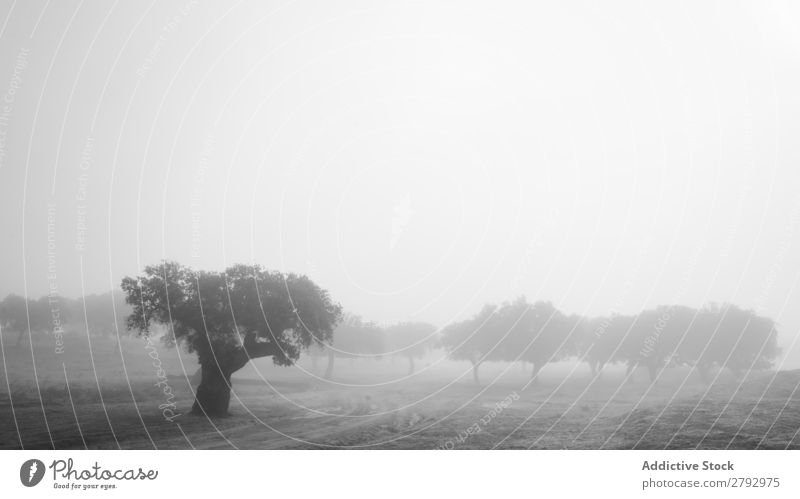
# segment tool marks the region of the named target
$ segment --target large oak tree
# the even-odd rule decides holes
[[[276,365],[290,365],[298,359],[301,352],[315,344],[331,343],[334,328],[341,318],[341,307],[331,299],[328,293],[305,276],[268,271],[258,266],[235,265],[221,272],[195,270],[174,262],[169,261],[146,267],[140,276],[123,278],[122,288],[133,311],[127,319],[127,327],[145,335],[150,334],[152,324],[165,324],[169,329],[168,340],[184,345],[188,351],[197,354],[202,373],[192,413],[210,416],[227,416],[230,398],[231,375],[246,365],[251,359],[271,356]]]

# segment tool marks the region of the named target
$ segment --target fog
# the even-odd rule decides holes
[[[217,11],[206,5],[173,3],[146,12],[135,3],[115,6],[61,2],[56,5],[8,8],[2,56],[8,79],[21,48],[30,50],[14,102],[4,152],[2,292],[47,292],[47,204],[55,204],[57,284],[64,295],[80,295],[80,259],[93,264],[81,275],[87,292],[115,288],[120,278],[164,257],[215,270],[235,262],[256,262],[272,268],[308,273],[350,308],[378,321],[419,318],[442,323],[516,294],[543,297],[575,312],[635,311],[655,304],[727,301],[762,309],[781,323],[784,336],[794,334],[800,323],[790,310],[800,259],[789,247],[797,243],[797,129],[798,39],[785,23],[787,5],[743,5],[721,12],[696,6],[671,6],[672,11],[642,12],[632,3],[598,9],[577,3],[544,9],[510,3],[491,11],[454,4],[323,5],[293,4]],[[86,216],[84,251],[75,250],[81,207]]]
[[[647,7],[635,1],[538,3],[315,1],[221,4],[193,1],[155,2],[0,2],[0,234],[0,295],[77,297],[119,291],[122,280],[166,259],[194,269],[221,272],[237,263],[308,276],[347,312],[381,325],[423,321],[440,329],[475,316],[487,303],[500,304],[519,297],[551,303],[563,314],[587,318],[635,315],[662,306],[703,307],[729,303],[775,322],[779,350],[773,369],[799,369],[800,185],[800,37],[796,28],[800,7],[789,2],[675,2]],[[437,350],[426,357],[445,381],[451,368],[470,382],[470,367]],[[543,380],[573,371],[569,361],[543,370]]]

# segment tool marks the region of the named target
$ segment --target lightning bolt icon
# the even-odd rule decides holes
[[[32,462],[30,467],[29,474],[29,483],[32,482],[33,477],[34,477],[38,469],[38,465],[36,462]]]

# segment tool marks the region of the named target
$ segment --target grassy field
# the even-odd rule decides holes
[[[481,372],[482,385],[474,385],[467,365],[432,358],[420,363],[416,375],[406,378],[406,364],[400,359],[338,361],[333,381],[323,380],[324,360],[316,366],[306,359],[291,369],[273,366],[269,360],[260,361],[235,375],[230,417],[213,420],[187,415],[194,397],[188,378],[198,368],[193,357],[161,345],[148,349],[143,340],[123,339],[119,348],[116,340],[67,337],[64,354],[57,354],[46,338],[20,348],[4,338],[0,390],[0,448],[253,448],[262,449],[295,448],[481,449],[502,448],[567,449],[694,448],[713,449],[800,448],[800,393],[800,371],[760,372],[740,381],[724,371],[709,385],[687,370],[670,370],[652,387],[645,373],[637,373],[633,382],[624,383],[621,370],[608,370],[600,380],[592,380],[584,367],[557,366],[544,369],[537,384],[528,383],[528,374],[517,364],[486,365]],[[173,402],[177,418],[165,419],[162,407]],[[169,400],[163,390],[166,384],[175,396]]]

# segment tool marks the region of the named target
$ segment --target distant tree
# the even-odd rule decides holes
[[[583,324],[581,341],[581,358],[589,364],[593,378],[599,379],[606,364],[618,362],[623,358],[621,346],[630,325],[631,317],[615,314],[607,317],[597,317],[584,320]]]
[[[0,322],[4,333],[17,333],[16,347],[21,346],[22,339],[29,330],[28,311],[29,300],[21,296],[13,294],[8,294],[0,304]]]
[[[87,295],[77,300],[77,318],[85,327],[89,334],[111,338],[117,338],[117,333],[126,329],[125,319],[132,312],[132,308],[126,301],[125,294],[118,292],[107,292],[102,294],[95,294]]]
[[[65,323],[70,319],[68,311],[60,310],[59,303],[62,298],[54,297],[52,302],[50,296],[46,295],[34,300],[29,300],[30,331],[33,333],[46,334],[50,332],[54,326],[54,320],[58,320],[60,325]]]
[[[496,331],[493,333],[499,343],[500,359],[509,362],[522,361],[532,364],[532,380],[535,381],[539,372],[547,363],[560,361],[577,354],[579,316],[565,316],[549,302],[541,301],[530,303],[522,296],[515,300],[501,305],[496,312],[493,324]]]
[[[652,383],[655,379],[659,370],[670,365],[674,366],[694,364],[695,355],[701,351],[708,330],[698,310],[690,307],[673,305],[660,307],[640,314],[643,319],[639,321],[642,330],[639,335],[638,356],[633,355],[629,356],[629,370],[635,365],[641,365],[647,367]]]
[[[678,347],[678,341],[685,336],[692,322],[694,310],[687,307],[675,306],[665,306],[643,311],[636,315],[615,315],[591,319],[584,333],[588,337],[583,346],[583,359],[589,362],[593,375],[599,377],[605,364],[627,363],[627,379],[632,379],[634,369],[639,366],[647,368],[651,382],[655,380],[658,372],[669,363],[678,364],[680,357]]]
[[[549,303],[540,301],[532,305],[525,314],[527,333],[527,347],[522,350],[522,358],[533,365],[532,374],[532,380],[536,380],[539,372],[547,363],[561,361],[573,356],[577,353],[580,320],[577,316],[566,316]],[[515,359],[516,352],[512,350],[509,354],[509,360]]]
[[[230,399],[231,375],[246,365],[251,359],[270,356],[277,365],[291,365],[305,348],[332,341],[333,329],[341,318],[341,307],[332,301],[328,294],[305,276],[267,271],[258,266],[236,265],[221,272],[196,271],[172,261],[146,267],[141,276],[123,278],[122,288],[133,311],[127,319],[127,327],[147,336],[153,324],[166,324],[170,331],[168,340],[184,345],[188,351],[198,354],[202,375],[192,413],[213,416],[227,416]]]
[[[479,367],[485,361],[502,360],[503,353],[498,344],[500,338],[497,335],[498,330],[496,326],[497,316],[497,305],[486,305],[480,312],[470,319],[448,325],[442,330],[441,345],[447,351],[450,358],[454,360],[468,360],[472,364],[473,378],[477,385],[479,382]]]
[[[447,326],[442,332],[441,344],[453,360],[469,360],[473,365],[473,375],[475,382],[479,382],[478,367],[485,361],[527,362],[533,364],[532,379],[536,380],[538,372],[548,363],[566,359],[577,354],[582,330],[582,317],[575,315],[567,316],[556,309],[551,303],[542,301],[530,303],[522,296],[512,301],[503,303],[499,306],[487,305],[481,312],[471,319]]]
[[[384,332],[376,323],[364,320],[359,316],[351,314],[346,314],[341,322],[335,329],[332,342],[324,344],[321,349],[315,349],[316,352],[323,352],[327,355],[328,363],[325,374],[326,379],[332,378],[336,357],[353,359],[363,356],[381,356],[385,351],[385,337]]]
[[[389,350],[407,358],[409,365],[409,375],[414,374],[415,370],[415,360],[424,357],[437,344],[438,340],[436,333],[437,328],[430,324],[422,322],[403,322],[389,326],[385,330],[385,335]]]
[[[634,370],[638,365],[647,368],[651,383],[655,381],[658,372],[672,355],[672,349],[668,340],[673,337],[674,323],[668,307],[661,307],[656,309],[646,310],[635,316],[626,316],[625,322],[626,330],[623,334],[616,358],[627,363],[627,379],[631,382]]]
[[[781,351],[777,343],[778,332],[776,323],[772,319],[756,315],[753,311],[748,311],[748,319],[736,349],[736,354],[732,357],[728,367],[737,370],[759,370],[772,368]]]
[[[17,333],[16,347],[21,347],[23,338],[29,333],[33,335],[49,332],[54,318],[48,296],[43,296],[36,300],[26,298],[13,294],[9,294],[0,305],[0,318],[4,330]]]
[[[634,369],[639,366],[647,368],[651,381],[655,380],[658,371],[670,363],[675,363],[677,358],[677,340],[691,321],[691,309],[684,307],[659,307],[643,311],[636,315],[615,315],[588,320],[584,333],[587,338],[583,345],[582,356],[590,365],[593,375],[599,377],[605,364],[623,363],[627,364],[627,379],[632,379]]]
[[[752,311],[746,310],[730,304],[707,306],[698,313],[703,330],[698,335],[701,340],[693,343],[694,351],[684,351],[686,355],[695,359],[705,377],[710,366],[729,369],[737,376],[746,371],[771,367],[773,361],[780,352],[777,346],[777,331],[773,320],[759,315]]]

